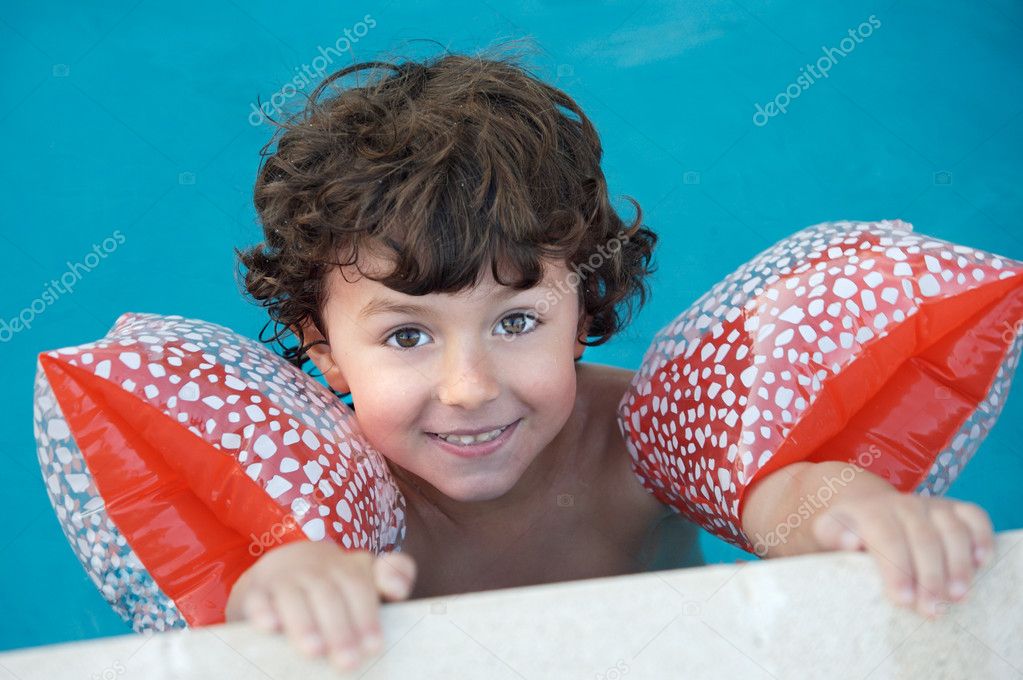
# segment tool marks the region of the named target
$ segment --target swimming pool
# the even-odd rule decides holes
[[[264,323],[263,311],[244,303],[233,284],[233,247],[257,240],[250,190],[267,127],[250,124],[255,100],[294,103],[286,83],[308,92],[318,64],[334,67],[391,51],[416,55],[436,52],[437,46],[403,41],[428,36],[456,51],[471,51],[500,39],[531,35],[542,50],[534,61],[537,72],[573,95],[596,123],[605,147],[605,170],[613,194],[634,196],[645,209],[645,222],[661,235],[652,301],[623,335],[605,347],[588,349],[584,360],[636,368],[653,334],[714,283],[767,246],[799,228],[824,220],[902,218],[926,234],[1023,259],[1023,233],[1016,224],[1020,212],[1023,12],[1017,4],[992,0],[975,6],[915,2],[851,3],[825,8],[802,3],[713,1],[697,7],[654,0],[646,2],[495,5],[463,2],[382,3],[345,9],[329,6],[282,17],[279,4],[206,3],[177,12],[151,2],[97,10],[66,3],[14,9],[1,23],[7,80],[0,115],[11,131],[9,160],[1,170],[10,200],[3,202],[8,291],[0,317],[11,318],[38,299],[31,325],[1,344],[11,376],[2,391],[9,494],[2,568],[0,649],[122,633],[127,629],[102,600],[69,549],[49,506],[35,458],[29,396],[38,351],[99,338],[123,311],[147,311],[212,320],[255,337]],[[1023,527],[1016,480],[1023,478],[1023,399],[1013,392],[998,425],[950,493],[988,509],[998,530]],[[712,562],[747,556],[707,536],[703,550]],[[42,300],[45,288],[72,271],[68,292]]]

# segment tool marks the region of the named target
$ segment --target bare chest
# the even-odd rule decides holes
[[[646,570],[650,540],[656,521],[622,512],[617,519],[609,520],[609,516],[615,514],[616,506],[582,490],[575,489],[550,498],[536,514],[519,522],[510,522],[499,530],[469,538],[437,536],[416,532],[416,522],[410,522],[403,550],[417,561],[418,577],[411,599],[630,573]]]
[[[528,517],[511,518],[484,534],[433,533],[411,514],[403,550],[417,561],[418,577],[410,599],[611,576],[701,564],[695,526],[661,505],[644,489],[633,474],[624,449],[618,466],[607,470],[608,477],[591,481],[562,482],[540,500]]]

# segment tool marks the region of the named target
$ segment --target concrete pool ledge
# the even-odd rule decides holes
[[[347,677],[321,661],[302,657],[279,636],[262,634],[243,623],[145,636],[132,635],[0,653],[0,679],[218,679],[266,678],[289,680],[349,677],[374,678],[559,678],[636,679],[741,677],[745,680],[764,678],[1021,678],[1023,670],[1023,529],[997,534],[995,556],[976,577],[966,601],[950,607],[940,619],[929,621],[885,601],[873,558],[861,553],[833,553],[514,588],[385,605],[381,614],[387,649]]]

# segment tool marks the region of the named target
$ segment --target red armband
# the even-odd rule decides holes
[[[619,424],[639,479],[658,499],[733,544],[755,552],[739,521],[749,488],[767,474],[793,462],[847,461],[884,477],[900,490],[936,495],[945,492],[999,417],[1021,351],[1019,327],[1023,312],[1023,263],[911,232],[911,225],[897,221],[824,223],[799,232],[768,249],[714,287],[657,334],[619,407]]]
[[[103,340],[40,354],[35,389],[34,419],[38,453],[50,500],[73,550],[107,601],[137,631],[221,623],[232,584],[264,551],[294,540],[330,540],[345,548],[385,552],[396,548],[404,535],[404,501],[383,458],[363,439],[351,410],[324,386],[258,343],[215,324],[173,316],[123,314]]]

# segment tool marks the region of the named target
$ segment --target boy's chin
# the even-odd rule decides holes
[[[414,492],[415,483],[405,479],[409,473],[453,501],[467,503],[491,501],[506,495],[516,484],[518,477],[511,473],[482,472],[457,479],[449,477],[438,477],[438,470],[416,472],[414,467],[406,468],[389,457],[384,456],[391,471],[396,477],[404,492],[406,485],[409,492]]]
[[[436,488],[452,500],[464,503],[483,502],[495,500],[507,494],[514,486],[516,479],[507,480],[492,478],[488,478],[485,483],[481,483],[479,479],[470,479],[462,480],[463,483],[451,484],[449,480],[439,480],[432,482]]]

